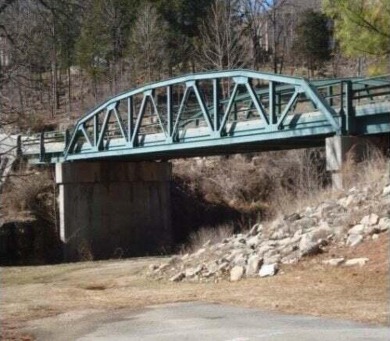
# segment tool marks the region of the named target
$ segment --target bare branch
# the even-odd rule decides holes
[[[11,5],[15,2],[17,1],[15,0],[3,0],[1,4],[0,5],[0,14],[5,11],[7,7]]]
[[[242,44],[243,33],[238,24],[238,13],[234,1],[215,0],[209,15],[204,21],[200,31],[202,41],[200,59],[201,65],[206,69],[231,69],[241,67],[245,64],[245,57],[247,53],[246,46]]]

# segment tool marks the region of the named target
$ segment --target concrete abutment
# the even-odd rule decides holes
[[[94,162],[61,163],[56,165],[56,182],[59,186],[60,236],[64,246],[65,261],[74,261],[84,259],[103,259],[154,254],[164,251],[168,251],[172,243],[171,210],[170,184],[171,178],[171,164],[166,162],[147,162],[98,161]]]

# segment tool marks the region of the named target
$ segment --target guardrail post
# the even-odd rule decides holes
[[[329,98],[329,103],[332,107],[334,103],[333,96],[333,86],[331,85],[327,87],[327,95]]]
[[[166,91],[167,91],[166,95],[167,99],[167,134],[170,142],[171,141],[172,141],[173,128],[173,124],[174,120],[173,119],[172,100],[172,86],[167,86]]]
[[[18,135],[16,139],[16,155],[18,158],[22,156],[22,142],[21,135]]]
[[[340,110],[339,114],[342,115],[344,114],[344,83],[342,80],[340,83]]]
[[[66,129],[64,135],[65,150],[67,149],[70,139],[70,133],[68,129]]]
[[[344,82],[345,92],[345,108],[346,106],[345,113],[346,118],[345,121],[345,129],[347,134],[352,134],[354,130],[354,116],[353,97],[353,93],[352,82],[350,81],[346,81]]]
[[[277,115],[280,116],[282,111],[282,102],[281,93],[276,93],[275,95],[275,99],[277,110]]]
[[[272,124],[276,124],[277,122],[276,114],[275,97],[275,82],[271,81],[269,83],[269,104],[270,122]]]
[[[218,78],[214,78],[216,79],[213,79],[213,98],[214,118],[214,123],[213,121],[215,135],[216,134],[221,135],[217,132],[219,131],[220,123],[219,110],[220,112],[220,98],[221,92],[220,85],[220,81]]]
[[[44,162],[45,158],[45,154],[44,137],[44,132],[41,132],[40,135],[40,157],[39,155],[40,162]]]

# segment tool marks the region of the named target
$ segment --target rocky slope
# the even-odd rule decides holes
[[[294,264],[307,257],[326,252],[330,247],[339,246],[347,246],[352,248],[366,240],[382,238],[385,232],[390,230],[390,183],[379,190],[372,187],[359,188],[353,188],[341,193],[333,199],[324,201],[319,204],[277,219],[271,222],[254,225],[247,233],[234,235],[216,244],[206,243],[194,253],[174,256],[168,262],[151,265],[149,269],[149,275],[157,279],[166,279],[174,282],[183,281],[197,282],[226,280],[237,281],[245,277],[263,277],[276,275],[283,264]],[[367,258],[346,259],[329,257],[322,262],[330,266],[362,266],[371,260]]]

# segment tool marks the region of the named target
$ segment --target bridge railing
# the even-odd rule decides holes
[[[383,101],[390,101],[390,76],[382,76],[368,79],[364,79],[354,82],[350,85],[352,93],[352,101],[357,105],[365,104],[376,103]]]
[[[383,103],[390,103],[390,76],[382,76],[380,77],[343,81],[341,85],[340,103],[340,111],[343,121],[343,133],[348,134],[355,134],[356,128],[356,119],[359,112],[359,108],[364,108],[364,113],[367,115]]]
[[[55,131],[43,132],[27,136],[22,136],[20,140],[20,145],[19,149],[21,154],[28,157],[33,156],[39,159],[39,162],[44,162],[62,158],[64,150],[69,141],[70,132],[67,130],[63,131]]]

